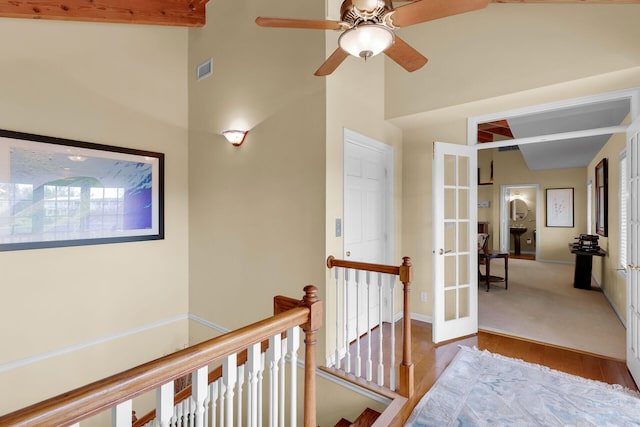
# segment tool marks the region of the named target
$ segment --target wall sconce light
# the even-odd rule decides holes
[[[249,131],[235,130],[223,130],[222,134],[232,145],[236,146],[240,146],[243,142],[248,132]]]

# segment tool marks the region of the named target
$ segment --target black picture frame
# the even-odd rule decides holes
[[[595,189],[595,216],[596,224],[595,228],[597,234],[604,237],[608,237],[608,168],[607,159],[603,158],[595,167],[595,180],[596,184]]]
[[[546,188],[546,227],[555,227],[574,228],[574,187],[568,188]]]
[[[7,251],[164,239],[164,153],[154,152],[6,130],[0,130],[0,251]]]

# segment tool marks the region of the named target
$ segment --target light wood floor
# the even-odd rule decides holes
[[[400,414],[394,421],[393,425],[402,425],[420,399],[431,387],[459,350],[460,345],[483,349],[509,357],[521,359],[525,361],[542,365],[561,371],[575,375],[612,384],[619,384],[634,390],[638,389],[626,367],[626,363],[622,361],[549,345],[481,331],[475,336],[449,342],[435,346],[431,340],[431,324],[412,320],[412,342],[413,362],[415,366],[416,393]]]

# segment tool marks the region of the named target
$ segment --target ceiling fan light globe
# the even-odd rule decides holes
[[[339,38],[339,46],[348,53],[356,57],[361,57],[367,59],[382,52],[391,46],[395,39],[393,31],[384,26],[376,24],[361,24],[342,33]]]

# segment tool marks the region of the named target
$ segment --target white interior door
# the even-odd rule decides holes
[[[640,166],[639,162],[640,150],[640,119],[636,119],[630,127],[627,133],[627,146],[628,196],[627,259],[629,264],[627,271],[627,365],[636,383],[640,385],[640,251],[638,247],[640,242]]]
[[[477,252],[477,152],[475,147],[435,142],[433,166],[433,220],[434,252],[433,267],[434,275],[433,342],[436,343],[455,338],[476,333],[478,323],[477,300],[478,263]]]
[[[387,262],[388,243],[389,205],[391,198],[389,194],[389,164],[392,154],[389,146],[350,131],[345,130],[344,149],[344,260],[383,264]],[[360,335],[366,331],[368,326],[372,327],[378,324],[380,300],[375,287],[369,293],[363,276],[359,286],[357,285],[355,275],[351,275],[350,280],[347,311],[350,325],[358,325]],[[355,338],[355,329],[350,328],[349,339]],[[360,314],[356,323],[356,313]]]
[[[386,250],[385,231],[385,165],[383,153],[346,140],[345,145],[345,168],[344,239],[345,259],[355,261],[374,263],[384,263]]]

